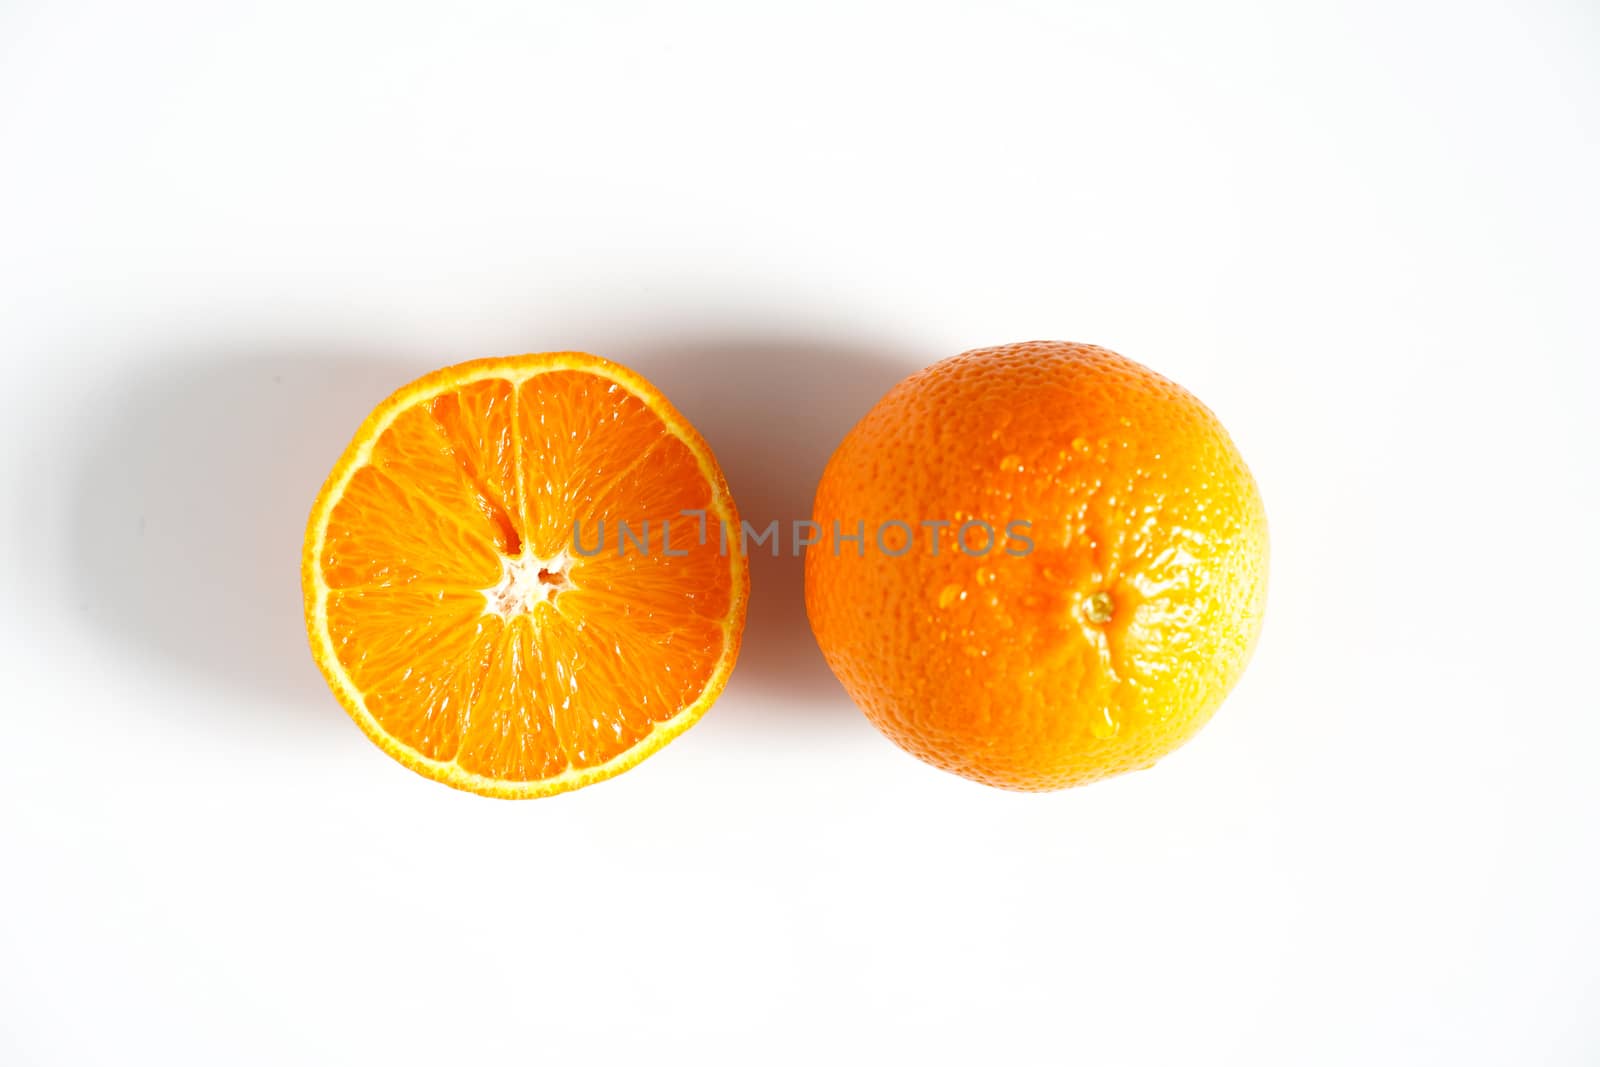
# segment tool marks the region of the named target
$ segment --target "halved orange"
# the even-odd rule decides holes
[[[396,391],[365,420],[314,501],[301,561],[306,617],[312,651],[335,696],[359,726],[389,755],[423,776],[472,792],[515,799],[559,793],[619,774],[655,752],[698,720],[720,694],[735,662],[744,624],[749,579],[735,505],[709,446],[654,386],[626,368],[589,354],[562,352],[472,361],[440,370]]]

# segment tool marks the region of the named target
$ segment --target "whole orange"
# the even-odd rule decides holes
[[[1193,736],[1219,706],[1246,666],[1260,628],[1266,590],[1268,545],[1265,513],[1253,477],[1218,419],[1188,392],[1152,371],[1103,348],[1062,342],[1029,342],[967,352],[912,375],[891,390],[843,440],[822,475],[813,510],[821,538],[806,550],[806,606],[817,641],[833,671],[871,720],[896,743],[931,764],[990,785],[1019,790],[1054,790],[1149,766]]]

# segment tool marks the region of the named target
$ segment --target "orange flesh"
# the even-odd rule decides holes
[[[721,551],[721,525],[738,523],[708,449],[645,382],[602,361],[559,354],[555,368],[485,376],[450,385],[402,404],[360,457],[365,427],[323,494],[333,493],[348,463],[350,474],[330,506],[316,509],[325,519],[308,591],[314,646],[320,617],[335,664],[323,663],[338,693],[341,674],[362,706],[351,713],[393,755],[425,774],[486,793],[497,783],[584,783],[637,748],[656,748],[714,698],[736,651],[744,600],[743,560]],[[650,532],[647,553],[630,540],[619,553],[619,523]],[[662,552],[662,532],[670,528],[672,556]],[[699,521],[684,511],[705,511],[704,542]]]

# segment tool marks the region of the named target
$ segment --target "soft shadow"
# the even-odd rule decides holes
[[[918,366],[910,355],[869,344],[802,336],[675,337],[603,353],[634,368],[652,381],[705,436],[727,478],[743,520],[759,531],[776,518],[782,542],[775,558],[767,546],[751,548],[751,594],[745,636],[733,682],[805,700],[824,694],[842,694],[814,641],[805,612],[802,557],[792,554],[791,521],[810,518],[815,490],[825,464],[842,437],[891,386]]]
[[[109,404],[95,421],[104,431],[82,458],[72,518],[73,558],[80,602],[93,606],[87,617],[117,641],[236,692],[242,688],[277,699],[309,717],[327,712],[327,693],[306,645],[299,575],[301,546],[310,505],[329,470],[366,414],[397,386],[430,369],[424,365],[351,354],[316,354],[313,346],[279,353],[235,346],[207,347],[204,355],[167,357],[158,368],[99,393]]]
[[[308,510],[328,471],[368,412],[392,390],[434,367],[425,362],[296,346],[279,350],[231,344],[168,355],[158,366],[98,394],[109,401],[95,422],[105,430],[82,457],[72,514],[73,583],[90,619],[109,639],[238,692],[241,686],[289,705],[307,717],[326,713],[327,693],[306,649],[299,578],[300,552]],[[803,600],[803,560],[789,553],[788,523],[809,516],[817,479],[837,442],[891,385],[915,366],[910,357],[863,344],[801,336],[679,336],[602,352],[650,377],[705,435],[723,466],[743,517],[759,527],[776,518],[786,529],[778,558],[760,549],[752,557],[752,598],[735,684],[801,699],[840,692],[811,636]]]

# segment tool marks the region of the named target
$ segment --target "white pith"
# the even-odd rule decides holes
[[[560,591],[572,587],[566,571],[571,560],[565,550],[546,560],[526,551],[518,557],[502,557],[503,570],[501,578],[495,585],[481,591],[485,599],[484,613],[508,618],[520,613],[531,613],[539,603],[553,603]]]

